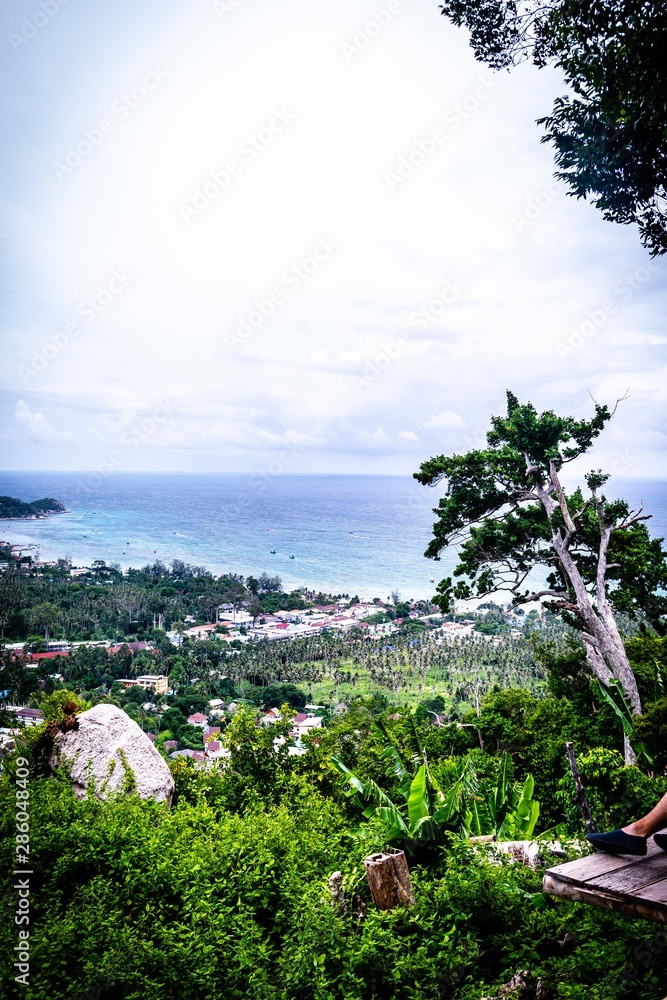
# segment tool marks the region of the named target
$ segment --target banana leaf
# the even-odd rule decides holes
[[[597,684],[601,698],[613,709],[620,721],[625,735],[630,737],[633,731],[632,715],[623,694],[621,686],[617,680],[614,679],[610,681],[609,687],[613,686],[620,697],[622,707],[620,707],[605,686],[597,679]]]
[[[420,821],[431,814],[429,798],[428,775],[426,765],[422,764],[411,783],[407,806],[409,825],[412,830],[416,829]]]
[[[369,819],[376,814],[381,817],[387,829],[389,839],[395,839],[399,836],[409,836],[409,830],[397,807],[375,781],[368,779],[363,783],[337,756],[332,755],[331,760],[332,765],[343,775],[351,786],[358,802],[363,811],[364,818]]]
[[[431,816],[424,816],[415,827],[410,828],[410,836],[414,839],[424,842],[433,841],[442,841],[442,833],[440,827]]]
[[[382,744],[381,757],[390,762],[393,771],[400,783],[400,792],[407,799],[412,779],[405,762],[400,752],[389,735],[384,724],[381,720],[376,720],[373,724],[373,729],[382,739]]]
[[[501,825],[495,834],[498,840],[516,839],[523,840],[531,839],[539,817],[539,802],[533,799],[534,781],[532,775],[528,775],[523,786],[515,785],[512,790],[512,797],[517,804],[513,808],[509,809]]]
[[[405,734],[406,740],[410,753],[410,759],[414,767],[418,767],[425,759],[425,752],[420,740],[415,723],[414,716],[411,715],[407,717],[405,725]]]
[[[488,795],[486,803],[494,830],[501,824],[509,804],[509,797],[511,793],[511,788],[508,781],[510,759],[508,754],[504,754],[501,761],[498,776],[498,782]]]

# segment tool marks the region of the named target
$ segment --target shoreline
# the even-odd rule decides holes
[[[166,558],[159,553],[140,556],[134,562],[110,556],[72,556],[56,549],[52,549],[45,543],[32,540],[27,535],[24,541],[14,541],[7,538],[0,539],[0,543],[18,551],[33,555],[33,563],[40,564],[56,563],[60,559],[68,559],[73,569],[90,568],[95,558],[103,558],[107,565],[118,565],[124,575],[129,570],[141,570],[144,566],[157,561],[162,562],[169,568],[174,560],[179,560],[182,556],[172,555]],[[331,596],[339,594],[348,594],[350,598],[358,596],[360,600],[372,601],[376,597],[385,600],[391,591],[397,589],[395,583],[391,582],[381,585],[368,585],[352,587],[348,584],[316,583],[292,576],[282,570],[281,566],[273,567],[268,563],[264,573],[274,569],[274,575],[280,576],[285,594],[300,590]],[[252,570],[247,571],[244,567],[224,566],[214,563],[201,563],[194,557],[190,560],[182,559],[192,565],[200,565],[215,577],[238,573],[246,579],[254,574]],[[427,588],[414,586],[409,596],[416,600],[430,600],[433,595],[439,576]],[[14,523],[18,520],[26,521],[31,519],[9,519]]]

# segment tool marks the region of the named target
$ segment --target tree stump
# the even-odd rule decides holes
[[[403,851],[395,849],[390,849],[383,853],[371,855],[364,860],[367,879],[374,903],[379,910],[389,910],[400,905],[411,905],[415,903],[406,857]]]

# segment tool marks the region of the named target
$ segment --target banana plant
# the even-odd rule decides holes
[[[465,758],[456,758],[454,781],[444,792],[429,769],[427,758],[418,738],[414,721],[410,719],[407,725],[407,741],[413,773],[381,721],[374,723],[374,730],[381,739],[381,757],[389,762],[399,782],[399,791],[406,804],[397,806],[373,779],[360,780],[335,754],[331,759],[332,765],[344,776],[349,787],[348,795],[354,799],[366,820],[377,814],[383,821],[389,841],[397,840],[422,843],[442,841],[444,832],[458,830],[465,836],[496,835],[496,839],[531,839],[539,816],[539,803],[533,799],[534,783],[532,776],[528,776],[523,784],[509,782],[509,756],[503,755],[497,783],[484,798],[479,793],[479,782],[472,762]]]
[[[607,688],[597,679],[597,685],[601,699],[609,705],[618,717],[624,734],[632,744],[637,756],[643,755],[650,766],[653,764],[653,759],[647,752],[643,744],[634,741],[634,721],[631,707],[627,701],[619,680],[612,677]],[[656,683],[662,685],[662,680],[658,671],[656,669]],[[613,690],[615,697],[611,693],[608,688]]]
[[[495,835],[497,840],[528,840],[532,838],[539,816],[539,802],[533,798],[534,782],[532,775],[528,775],[523,785],[516,783],[509,788],[507,800],[508,808],[501,824],[497,829]]]

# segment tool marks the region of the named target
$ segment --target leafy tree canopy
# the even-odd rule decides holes
[[[539,414],[531,403],[521,405],[510,391],[506,417],[492,417],[486,449],[475,449],[463,455],[439,456],[423,463],[415,478],[427,486],[446,481],[447,490],[434,512],[439,514],[426,555],[436,560],[448,545],[459,544],[459,563],[453,575],[461,580],[454,587],[449,577],[438,586],[437,602],[448,611],[452,598],[482,597],[499,590],[509,590],[518,604],[537,597],[528,576],[538,565],[547,569],[547,586],[538,596],[553,597],[560,610],[576,611],[571,584],[553,544],[553,532],[569,533],[564,521],[568,513],[573,520],[574,536],[570,541],[573,562],[579,570],[590,593],[596,588],[602,526],[612,526],[606,569],[609,596],[615,610],[639,617],[648,616],[658,628],[667,609],[667,600],[655,591],[667,585],[667,565],[661,539],[651,538],[644,522],[651,515],[631,511],[626,500],[609,500],[599,492],[609,477],[598,470],[585,476],[587,489],[577,488],[568,495],[555,475],[565,466],[588,451],[612,415],[607,406],[596,404],[593,419],[585,420],[559,416],[550,410]],[[561,502],[546,510],[539,494]]]
[[[667,206],[665,183],[667,164],[667,59],[667,8],[661,0],[506,0],[444,0],[441,12],[455,24],[468,28],[475,57],[495,69],[510,68],[529,58],[539,68],[551,63],[560,68],[573,93],[556,99],[551,114],[538,120],[546,129],[542,140],[555,146],[558,177],[568,183],[572,196],[590,198],[608,221],[638,224],[641,240],[654,256],[667,252]]]
[[[434,601],[446,612],[454,599],[486,596],[501,589],[511,592],[515,605],[545,598],[580,629],[590,669],[605,687],[618,679],[634,712],[641,713],[640,693],[620,635],[615,616],[620,610],[664,630],[667,607],[667,562],[661,539],[652,539],[644,522],[651,516],[630,509],[626,500],[608,500],[601,491],[610,477],[599,470],[584,475],[586,489],[579,487],[568,494],[561,481],[562,468],[587,452],[615,412],[596,402],[593,418],[586,420],[560,416],[549,410],[539,414],[531,403],[520,404],[514,393],[507,392],[507,416],[492,418],[486,448],[472,450],[464,455],[439,456],[424,463],[414,477],[427,486],[444,481],[447,488],[435,511],[438,517],[426,555],[437,560],[445,547],[457,545],[456,585],[449,576],[439,583]],[[631,748],[626,745],[626,758],[632,760]]]

